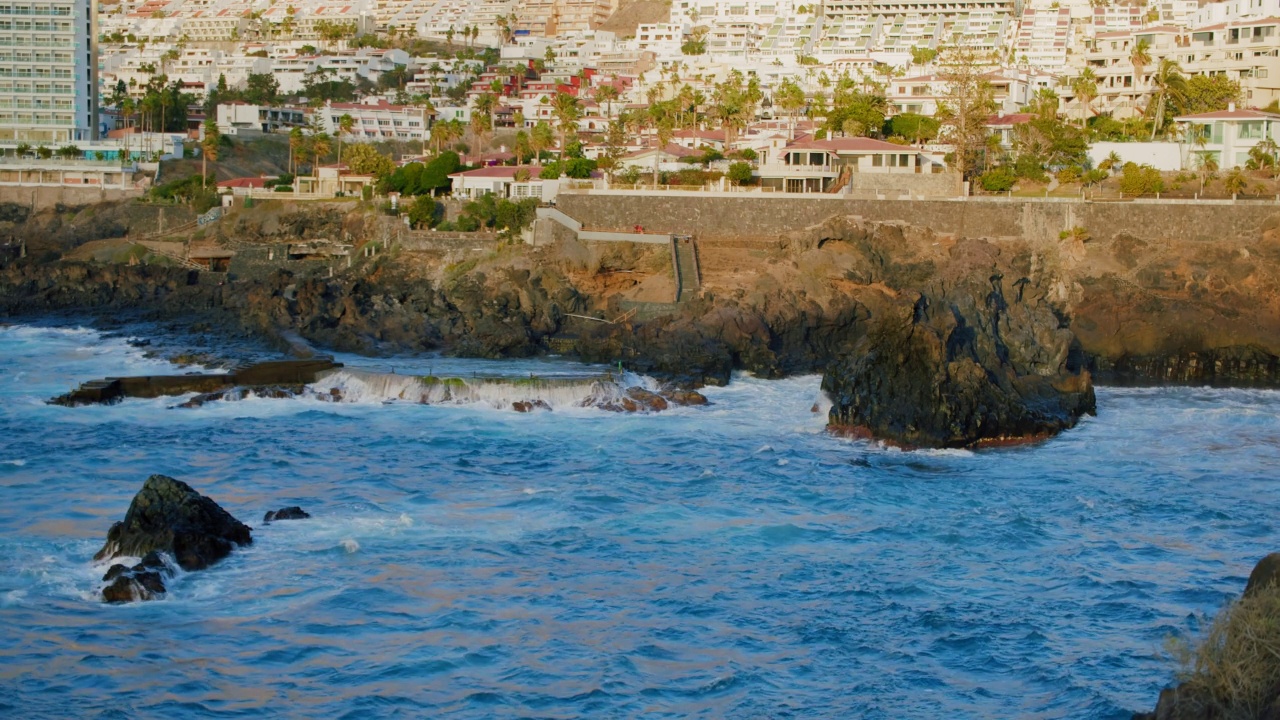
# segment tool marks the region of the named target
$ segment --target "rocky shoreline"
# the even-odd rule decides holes
[[[214,341],[306,357],[313,346],[368,355],[436,353],[495,359],[551,355],[626,368],[680,389],[723,384],[738,370],[769,378],[820,372],[833,399],[832,428],[908,446],[980,446],[1050,437],[1095,410],[1091,384],[1280,387],[1280,341],[1267,339],[1267,304],[1243,308],[1242,286],[1263,297],[1280,286],[1264,261],[1275,239],[1261,237],[1255,252],[1196,256],[1231,265],[1235,276],[1253,272],[1251,284],[1228,288],[1184,259],[1147,257],[1153,250],[1120,237],[1104,242],[1069,239],[1050,249],[1011,239],[957,238],[915,226],[834,216],[754,251],[752,273],[705,284],[701,295],[655,314],[636,315],[630,297],[661,275],[662,257],[642,248],[592,247],[564,238],[548,248],[499,248],[485,258],[458,263],[449,255],[376,255],[340,272],[318,267],[245,266],[240,274],[220,275],[162,265],[124,265],[37,255],[0,268],[0,316],[18,318],[57,313],[92,313],[112,324],[129,321],[180,327]],[[287,218],[269,218],[256,225],[241,217],[233,225],[240,236],[268,239],[267,228],[294,227]],[[307,219],[311,231],[353,227],[353,219],[332,212]],[[619,281],[622,270],[638,279]]]

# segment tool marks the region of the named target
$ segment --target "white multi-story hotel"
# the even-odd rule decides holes
[[[57,143],[96,139],[98,132],[97,114],[98,104],[96,0],[0,0],[0,139],[44,143]]]

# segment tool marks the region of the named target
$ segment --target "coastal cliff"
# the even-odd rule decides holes
[[[387,221],[362,210],[284,207],[233,212],[204,239],[237,247],[238,257],[227,277],[156,264],[130,265],[106,262],[81,250],[97,217],[123,222],[132,216],[115,206],[54,220],[42,214],[5,222],[4,233],[27,238],[31,256],[0,269],[0,313],[12,316],[64,311],[121,314],[207,326],[212,332],[258,337],[286,349],[285,331],[333,349],[371,354],[431,350],[491,358],[557,353],[626,367],[693,385],[724,383],[735,368],[768,377],[824,371],[863,341],[876,309],[932,288],[948,288],[1000,274],[1020,298],[1032,294],[1079,342],[1086,366],[1100,383],[1280,386],[1280,219],[1264,225],[1252,239],[1220,243],[1183,239],[1160,243],[1121,234],[1098,238],[1079,233],[1060,239],[966,238],[914,224],[836,215],[766,240],[700,240],[701,295],[678,305],[669,303],[670,263],[664,249],[621,243],[584,243],[565,237],[546,247],[457,242],[418,233],[413,241],[390,242]],[[342,237],[380,250],[348,267],[269,260],[271,246],[312,236]]]

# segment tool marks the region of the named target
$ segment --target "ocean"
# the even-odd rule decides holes
[[[129,400],[113,406],[63,408],[44,403],[83,381],[113,375],[186,371],[91,329],[17,324],[0,331],[0,715],[17,718],[292,717],[1124,718],[1153,704],[1177,668],[1163,648],[1168,637],[1196,637],[1206,618],[1241,591],[1254,561],[1279,548],[1274,527],[1280,503],[1280,392],[1197,388],[1099,389],[1097,417],[1047,443],[999,450],[905,452],[828,435],[817,375],[770,381],[739,375],[726,387],[705,389],[710,405],[637,415],[574,407],[570,396],[552,398],[550,411],[511,412],[497,390],[468,403],[421,405],[367,384],[338,403],[313,398],[257,399],[173,408],[182,399]],[[207,570],[175,577],[162,600],[111,607],[99,601],[105,564],[91,559],[146,477],[155,472],[184,480],[254,528],[255,543]],[[497,362],[434,358],[341,358],[349,367],[400,375],[581,377],[606,370],[555,360]],[[263,512],[299,504],[314,518],[262,525]]]

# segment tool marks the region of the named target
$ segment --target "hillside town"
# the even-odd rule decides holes
[[[401,196],[553,200],[561,190],[820,193],[885,197],[950,197],[989,194],[1157,196],[1171,198],[1275,196],[1280,108],[1280,0],[1155,0],[1151,2],[970,0],[902,3],[879,0],[328,0],[122,0],[110,3],[28,0],[0,7],[0,178],[0,185],[85,186],[204,198],[290,192],[299,197],[385,196],[399,209]],[[288,157],[255,173],[219,165],[218,157],[249,141],[274,142]],[[199,158],[199,177],[166,189],[159,162]],[[424,207],[412,223],[437,222]]]

